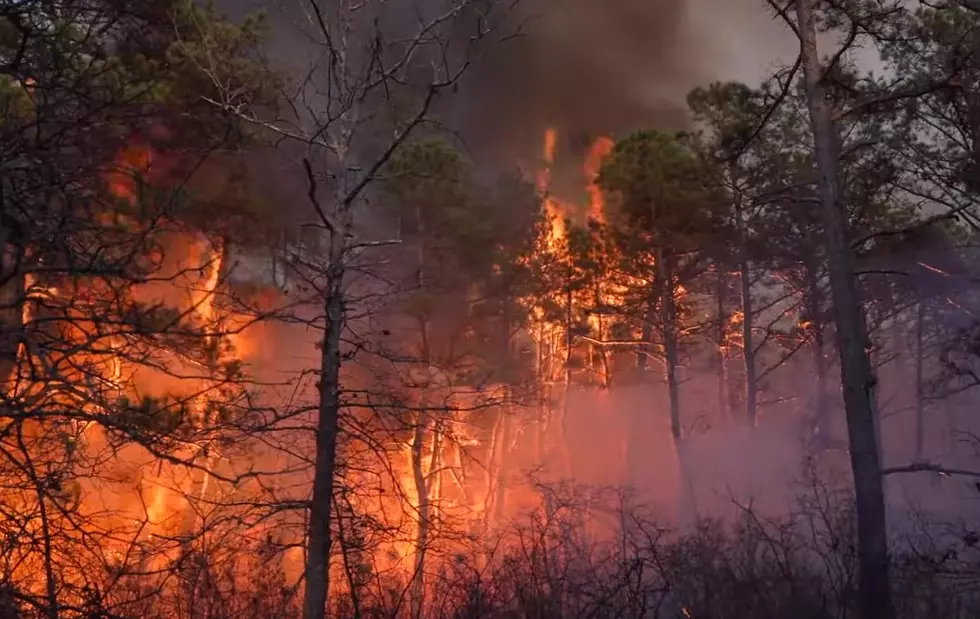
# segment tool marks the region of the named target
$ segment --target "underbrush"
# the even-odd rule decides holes
[[[600,509],[582,504],[572,493],[516,520],[506,527],[450,552],[430,551],[422,600],[415,598],[410,577],[364,571],[356,578],[335,583],[330,616],[340,619],[779,619],[857,619],[857,560],[852,505],[847,495],[819,489],[800,496],[792,510],[777,517],[765,517],[751,505],[736,505],[735,516],[723,520],[702,520],[682,534],[660,525],[634,508]],[[155,619],[258,619],[300,616],[300,586],[286,580],[271,542],[243,551],[189,553],[152,587],[143,586],[140,575],[129,575],[99,595],[94,587],[86,604],[64,604],[56,616],[85,618],[136,617]],[[980,617],[980,538],[965,526],[936,522],[912,512],[892,536],[892,580],[900,619],[963,619]],[[0,619],[51,617],[50,610],[0,582]],[[346,549],[337,549],[340,563]]]

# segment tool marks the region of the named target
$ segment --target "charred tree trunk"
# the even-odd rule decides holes
[[[411,447],[411,459],[413,475],[417,498],[417,514],[418,518],[415,547],[415,556],[411,587],[411,599],[414,618],[421,617],[424,600],[424,580],[425,558],[429,540],[430,522],[430,506],[429,485],[423,461],[424,455],[423,449],[428,429],[429,421],[428,415],[425,409],[426,402],[423,397],[422,408],[419,412]],[[434,441],[432,446],[434,458],[437,447]]]
[[[751,290],[752,283],[747,244],[747,230],[742,199],[740,194],[736,189],[734,203],[735,210],[740,278],[741,306],[743,314],[742,322],[745,404],[745,420],[750,426],[755,427],[757,420],[757,413],[758,383],[756,369],[755,348],[752,327],[754,318],[753,313]]]
[[[925,409],[924,376],[924,339],[925,303],[921,298],[917,305],[915,340],[915,385],[916,389],[915,402],[915,462],[924,462],[925,438]]]
[[[830,413],[827,400],[827,374],[825,326],[822,315],[822,296],[820,291],[816,265],[807,263],[804,267],[806,275],[807,287],[806,293],[807,309],[812,330],[812,349],[816,382],[813,409],[813,430],[814,434],[820,442],[825,444],[830,438]]]
[[[415,209],[417,231],[419,238],[417,247],[416,284],[418,293],[423,295],[422,309],[418,319],[420,343],[419,352],[420,361],[425,377],[421,390],[420,404],[411,449],[411,461],[417,500],[417,524],[414,567],[411,589],[413,617],[421,617],[424,604],[425,582],[425,559],[429,541],[431,511],[430,480],[423,461],[425,443],[430,423],[427,393],[433,386],[432,353],[430,345],[428,300],[424,298],[429,291],[427,284],[426,227],[421,204],[417,204]],[[439,450],[437,429],[432,442],[431,464],[435,462]]]
[[[326,615],[326,606],[329,587],[329,567],[331,547],[331,509],[336,463],[336,450],[340,411],[341,334],[345,324],[345,303],[343,293],[345,244],[346,238],[342,230],[333,230],[330,234],[330,252],[326,275],[324,307],[325,321],[320,363],[319,400],[313,487],[308,534],[308,547],[305,569],[305,591],[303,613],[304,619],[323,619]]]
[[[0,310],[0,373],[6,382],[10,382],[13,378],[18,359],[18,354],[24,326],[23,319],[23,305],[27,302],[24,298],[25,287],[22,266],[26,252],[16,228],[4,213],[0,210],[0,303],[4,309]]]
[[[565,327],[565,355],[563,367],[563,389],[558,425],[557,423],[558,439],[558,448],[562,471],[563,475],[571,476],[571,459],[568,443],[568,422],[569,398],[571,387],[571,366],[572,348],[574,340],[573,329],[573,304],[572,281],[572,271],[570,263],[567,272],[565,300],[566,304]]]
[[[495,525],[500,525],[504,518],[510,479],[510,460],[507,456],[511,447],[513,433],[510,406],[512,395],[512,386],[514,382],[512,336],[513,328],[510,309],[510,298],[505,298],[502,319],[502,361],[504,369],[505,383],[504,399],[499,413],[498,422],[502,424],[501,443],[499,447],[500,459],[497,475],[493,517]]]
[[[677,441],[682,437],[680,418],[679,388],[677,375],[678,357],[678,350],[676,304],[676,293],[673,278],[673,267],[672,260],[663,249],[658,248],[656,259],[656,296],[659,303],[659,319],[663,341],[665,368],[665,378],[667,386],[672,437]]]
[[[719,263],[716,283],[717,345],[717,371],[716,375],[717,385],[717,399],[719,412],[726,421],[731,418],[729,387],[729,379],[727,363],[728,333],[728,327],[730,318],[727,307],[727,281],[725,269]]]
[[[694,497],[694,491],[688,464],[687,451],[682,429],[678,371],[679,363],[677,313],[676,304],[676,287],[674,281],[673,257],[668,255],[663,249],[658,249],[657,262],[657,277],[659,281],[662,336],[664,345],[665,377],[667,384],[671,432],[677,455],[681,486],[680,516],[683,521],[690,523],[696,519],[697,513]]]
[[[870,345],[856,278],[853,253],[849,242],[847,216],[840,185],[839,137],[823,80],[823,70],[817,46],[816,23],[812,0],[795,0],[801,46],[801,59],[819,177],[819,192],[824,218],[826,246],[831,287],[835,305],[843,390],[856,498],[859,570],[859,598],[862,619],[893,619],[895,615],[889,576],[889,565],[882,471],[877,444],[876,381],[868,354]]]
[[[646,313],[643,320],[641,328],[641,342],[638,347],[636,355],[635,364],[639,381],[643,382],[650,355],[650,346],[653,336],[653,323],[655,318],[657,301],[652,294],[650,301],[648,299]]]

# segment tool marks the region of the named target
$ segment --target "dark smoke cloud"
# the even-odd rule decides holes
[[[711,80],[731,77],[732,58],[766,38],[757,36],[765,13],[760,0],[520,0],[514,22],[522,24],[523,34],[488,52],[469,72],[458,94],[439,109],[451,127],[459,130],[472,152],[512,159],[534,157],[540,152],[543,129],[550,126],[560,129],[562,149],[580,150],[599,134],[621,135],[639,127],[680,128],[686,123],[685,96],[690,89]],[[272,45],[275,56],[302,62],[304,38],[295,36],[302,21],[301,0],[220,0],[219,7],[236,16],[258,8],[270,13],[276,32]],[[388,5],[393,11],[422,2],[441,3],[445,0],[399,0]]]
[[[555,125],[571,145],[604,133],[620,133],[641,126],[680,126],[685,120],[683,99],[687,91],[707,77],[706,67],[688,2],[680,0],[528,0],[523,6],[525,35],[496,50],[469,74],[464,90],[468,103],[462,115],[470,138],[479,145],[498,145],[524,152],[539,145],[542,128]]]

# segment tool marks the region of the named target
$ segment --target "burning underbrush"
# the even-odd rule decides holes
[[[738,517],[725,520],[704,520],[684,533],[660,523],[643,510],[628,507],[630,499],[619,492],[565,486],[536,488],[543,506],[515,517],[494,533],[455,543],[452,552],[431,549],[433,558],[424,611],[412,607],[412,575],[355,563],[357,538],[338,536],[346,585],[331,598],[331,616],[346,619],[357,617],[486,619],[498,617],[592,617],[761,619],[783,617],[856,617],[857,566],[852,508],[847,494],[823,485],[803,487],[789,512],[769,518],[735,501]],[[117,607],[135,616],[160,618],[201,613],[214,618],[292,616],[298,611],[291,585],[274,566],[275,547],[259,543],[253,553],[214,544],[186,558],[180,569],[180,586],[154,592],[152,600],[140,601],[136,589]],[[914,513],[896,537],[892,562],[900,617],[912,619],[968,618],[980,609],[980,578],[976,534],[971,528],[940,525]],[[251,576],[244,581],[233,576],[243,570]]]

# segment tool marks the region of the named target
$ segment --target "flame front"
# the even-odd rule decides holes
[[[172,233],[169,271],[185,274],[138,286],[134,294],[142,300],[178,307],[188,318],[206,352],[170,351],[166,363],[180,369],[180,379],[140,367],[122,353],[129,344],[123,336],[112,339],[112,355],[102,354],[108,385],[99,399],[107,412],[115,409],[106,405],[124,397],[137,401],[144,395],[182,394],[191,418],[175,454],[194,467],[181,466],[141,451],[136,495],[115,497],[129,518],[143,524],[140,541],[150,547],[154,538],[170,543],[170,555],[159,554],[157,561],[172,560],[185,550],[173,542],[203,529],[198,508],[226,486],[214,471],[224,466],[215,435],[224,364],[231,364],[245,350],[260,348],[237,328],[248,320],[228,309],[228,241],[184,228]],[[520,430],[509,428],[505,400],[511,396],[505,387],[483,385],[472,403],[449,388],[413,388],[413,398],[437,400],[446,408],[423,422],[419,413],[414,423],[421,427],[414,441],[398,435],[383,446],[391,462],[368,461],[370,455],[346,454],[344,487],[379,487],[377,495],[351,493],[338,508],[337,522],[373,517],[386,531],[384,539],[362,552],[377,571],[412,581],[421,548],[438,545],[440,553],[462,547],[464,535],[450,541],[421,539],[424,521],[461,523],[466,534],[480,536],[513,514],[515,501],[499,489]],[[615,321],[606,309],[620,304],[622,289],[607,267],[588,287],[556,286],[547,306],[541,299],[524,300],[531,316],[530,337],[536,341],[536,377],[550,413],[560,408],[571,382],[571,355],[587,349],[587,368],[598,385],[609,388],[610,356],[605,345]],[[593,142],[579,168],[588,202],[563,201],[554,194],[552,172],[558,164],[559,136],[556,128],[545,131],[537,184],[548,225],[538,239],[550,267],[570,281],[575,266],[569,240],[571,223],[608,225],[612,218],[597,179],[602,163],[612,150],[613,140],[603,137]],[[163,156],[147,147],[135,144],[123,150],[105,180],[109,196],[124,203],[136,204]],[[57,288],[46,289],[29,278],[25,282],[28,300],[59,294]],[[478,429],[466,411],[493,410],[492,428]],[[32,302],[23,306],[23,323],[35,321]],[[579,339],[584,324],[590,325],[587,339]],[[544,431],[557,431],[557,422]],[[555,306],[565,315],[556,317]],[[334,581],[344,583],[344,573]],[[382,429],[395,436],[398,430]]]

